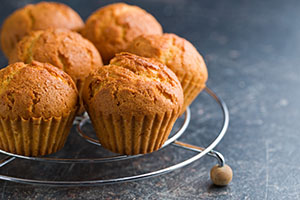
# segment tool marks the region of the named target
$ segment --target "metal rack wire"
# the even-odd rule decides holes
[[[220,98],[211,90],[209,88],[205,88],[205,92],[211,96],[219,105],[222,111],[223,117],[222,127],[218,135],[211,144],[204,148],[182,142],[178,140],[185,131],[189,124],[191,117],[190,109],[188,108],[185,113],[185,119],[179,130],[166,141],[162,148],[164,148],[170,145],[191,151],[197,152],[197,154],[183,161],[168,167],[146,173],[136,175],[105,179],[87,180],[74,180],[70,181],[54,180],[41,180],[32,178],[24,178],[1,174],[1,167],[7,165],[17,159],[21,159],[28,160],[32,162],[37,161],[47,163],[53,163],[60,164],[64,163],[83,164],[104,163],[111,162],[115,162],[140,157],[144,155],[125,156],[127,155],[118,155],[96,158],[76,158],[46,157],[31,157],[14,154],[0,150],[0,153],[4,154],[7,156],[0,161],[0,179],[10,181],[22,183],[46,185],[69,186],[75,186],[96,185],[116,183],[130,181],[139,180],[167,173],[185,166],[199,159],[205,155],[211,156],[217,159],[219,166],[225,166],[225,160],[221,153],[213,150],[214,147],[221,141],[227,130],[229,122],[229,113],[225,102]],[[98,141],[85,134],[82,127],[90,120],[86,117],[79,119],[77,126],[77,133],[88,142],[100,146],[102,145]]]

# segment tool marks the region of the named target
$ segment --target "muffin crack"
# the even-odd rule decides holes
[[[14,95],[10,92],[8,92],[6,96],[8,101],[9,101],[9,105],[8,103],[7,105],[10,111],[11,110],[12,110],[13,105],[14,107],[15,100]]]
[[[121,34],[122,32],[121,38],[123,41],[124,42],[128,42],[128,40],[126,36],[127,34],[127,29],[125,25],[128,25],[126,24],[122,24],[118,22],[118,18],[116,17],[112,18],[114,19],[114,24],[120,28],[121,28]]]
[[[112,92],[113,97],[116,102],[116,105],[119,107],[121,104],[121,102],[118,96],[119,91],[119,87],[115,85],[113,88],[114,88]]]
[[[121,28],[121,35],[120,39],[121,38],[123,42],[128,42],[128,40],[126,36],[127,35],[127,31],[128,23],[123,24],[118,21],[120,17],[123,17],[121,16],[125,14],[124,13],[128,12],[128,9],[124,9],[126,10],[122,10],[117,16],[116,13],[112,11],[111,14],[111,19],[113,19],[113,24],[120,28]]]
[[[35,105],[40,102],[40,96],[37,92],[33,91],[33,104]]]
[[[165,99],[170,100],[173,104],[175,100],[175,98],[174,100],[173,95],[169,94],[161,85],[156,85],[155,89],[156,87],[156,89]]]
[[[14,76],[18,74],[19,72],[23,67],[20,68],[16,70],[18,71],[12,72],[10,72],[12,73],[6,76],[1,80],[0,80],[2,83],[0,89],[0,95],[4,92],[6,88],[9,84],[11,81],[12,79],[13,81]],[[3,71],[5,69],[4,67]]]
[[[91,50],[90,49],[85,47],[86,52],[89,54],[90,60],[90,66],[93,66],[94,68],[94,56]]]
[[[62,70],[65,71],[66,71],[68,65],[68,61],[66,57],[65,58],[65,54],[64,56],[59,50],[58,53],[58,58],[62,66]]]
[[[26,63],[31,63],[33,60],[33,51],[32,51],[37,41],[41,36],[42,32],[41,32],[36,36],[37,37],[33,39],[28,49],[27,50],[27,54],[24,54],[28,56],[27,57],[25,60]]]
[[[35,18],[32,13],[32,9],[29,8],[27,12],[27,14],[29,18],[31,23],[30,26],[31,28],[29,29],[33,29],[33,28],[35,24],[35,20],[36,22]]]
[[[32,91],[33,96],[32,99],[31,112],[34,113],[35,113],[36,107],[36,106],[40,101],[40,96],[36,91]]]

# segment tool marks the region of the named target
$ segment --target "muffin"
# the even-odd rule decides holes
[[[186,109],[203,89],[205,88],[208,75],[206,65],[202,57],[198,52],[194,46],[189,42],[183,38],[179,37],[174,34],[165,34],[161,35],[146,35],[140,36],[133,40],[131,44],[128,47],[127,51],[131,53],[141,56],[157,59],[171,69],[177,76],[180,82],[183,89],[184,97],[184,103],[182,112],[184,112]]]
[[[17,62],[6,67],[0,70],[0,149],[13,153],[28,156],[40,156],[53,153],[57,151],[63,147],[69,132],[78,107],[78,93],[75,84],[68,74],[49,64],[43,64],[38,62],[34,62],[30,64],[25,64],[21,62]]]
[[[84,81],[91,71],[92,71],[97,67],[102,66],[102,60],[97,50],[91,42],[84,38],[80,34],[64,29],[47,29],[33,32],[29,35],[24,37],[18,44],[15,51],[11,54],[10,63],[21,61],[27,63],[31,63],[32,61],[47,62],[63,70],[71,76],[77,86],[80,96],[82,91]],[[79,112],[81,114],[84,110],[82,106]]]
[[[175,74],[164,65],[152,59],[145,58],[127,53],[121,53],[111,60],[109,64],[96,71],[88,77],[83,90],[83,98],[85,107],[89,115],[97,135],[102,146],[116,153],[129,155],[150,153],[159,149],[165,142],[182,108],[183,100],[183,95],[181,86]]]
[[[72,30],[78,30],[83,28],[84,24],[80,16],[72,9],[66,5],[60,3],[48,2],[42,2],[37,4],[30,4],[24,7],[17,10],[8,17],[4,22],[2,27],[1,36],[1,46],[3,51],[7,58],[9,58],[10,54],[13,50],[18,42],[19,41],[32,30],[43,30],[49,28],[64,28]]]
[[[107,64],[112,57],[117,53],[124,51],[130,41],[131,41],[136,37],[143,34],[162,34],[162,28],[155,18],[144,10],[136,6],[128,5],[124,3],[115,3],[101,8],[95,12],[88,18],[86,22],[85,27],[82,31],[83,36],[93,42],[96,47],[99,51],[105,64]]]

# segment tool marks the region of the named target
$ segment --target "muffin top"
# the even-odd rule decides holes
[[[128,47],[127,51],[138,55],[151,58],[155,58],[169,67],[177,76],[180,82],[184,81],[186,74],[193,74],[193,75],[197,81],[195,84],[205,84],[208,76],[207,69],[204,61],[202,57],[191,43],[183,38],[179,37],[174,34],[164,34],[162,35],[143,35],[138,37],[134,39]]]
[[[69,75],[55,67],[49,64],[36,62],[29,64],[25,64],[21,62],[17,62],[6,67],[0,70],[0,117],[5,118],[16,119],[20,117],[24,119],[35,118],[42,118],[47,119],[53,117],[59,117],[69,113],[72,110],[77,109],[78,97],[78,93],[75,84]]]
[[[111,114],[116,113],[125,115],[134,113],[139,114],[159,113],[174,110],[179,113],[183,103],[183,94],[181,86],[175,74],[164,65],[152,59],[145,58],[127,53],[121,53],[111,60],[110,64],[102,67],[88,77],[84,87],[83,98],[88,111],[89,108],[101,111],[106,114]]]
[[[100,56],[97,50],[91,42],[84,38],[79,34],[66,29],[46,29],[48,30],[34,31],[29,35],[24,37],[18,44],[16,50],[11,54],[10,59],[10,63],[21,61],[25,63],[30,63],[33,61],[46,62],[51,64],[63,70],[71,76],[76,83],[79,80],[83,80],[87,77],[90,72],[94,70],[96,66],[102,66],[102,61]]]
[[[2,49],[6,56],[9,57],[9,55],[15,47],[16,44],[26,35],[33,30],[43,30],[49,28],[64,28],[74,30],[78,30],[82,28],[84,24],[80,16],[72,9],[66,5],[61,3],[49,2],[42,2],[35,4],[30,4],[24,7],[17,10],[8,17],[4,22],[2,28],[1,35],[1,39]]]
[[[162,28],[155,18],[144,10],[136,6],[128,5],[124,3],[116,3],[101,8],[95,12],[87,19],[85,27],[82,32],[84,36],[94,43],[101,55],[105,64],[107,64],[112,57],[114,57],[115,53],[118,53],[122,51],[127,47],[128,43],[138,36],[142,34],[162,34]]]

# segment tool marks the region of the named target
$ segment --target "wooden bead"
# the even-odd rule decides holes
[[[233,175],[232,169],[227,165],[226,164],[222,167],[221,167],[217,164],[211,169],[210,173],[210,177],[212,181],[215,185],[221,186],[225,186],[229,184],[231,182]]]

